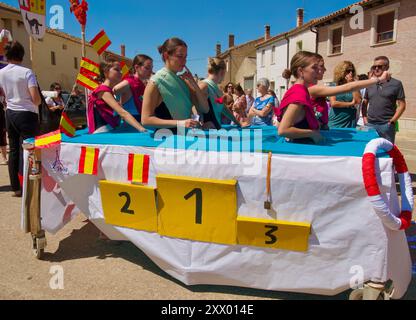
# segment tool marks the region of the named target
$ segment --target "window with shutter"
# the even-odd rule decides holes
[[[54,51],[51,51],[51,65],[56,65],[56,56]]]
[[[334,54],[341,53],[342,49],[342,28],[337,28],[332,31],[332,52],[330,53]]]
[[[387,42],[393,40],[394,31],[394,27],[395,11],[392,11],[387,13],[379,15],[377,18],[377,43]]]

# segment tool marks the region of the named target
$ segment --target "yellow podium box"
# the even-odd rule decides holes
[[[156,188],[151,187],[120,183],[103,180],[99,182],[105,221],[108,224],[139,230],[153,232],[157,232],[157,212],[155,192]]]
[[[237,232],[238,244],[259,247],[263,247],[293,251],[307,252],[308,248],[308,242],[311,229],[311,225],[308,223],[290,222],[285,221],[261,219],[245,217],[239,217],[237,219]]]
[[[158,233],[163,236],[186,239],[190,240],[235,245],[237,237],[236,230],[237,208],[236,180],[218,180],[189,177],[184,177],[160,174],[156,176],[157,186],[159,218],[158,227]]]

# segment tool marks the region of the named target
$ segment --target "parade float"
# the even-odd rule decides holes
[[[404,295],[411,280],[411,260],[404,230],[409,226],[413,207],[413,197],[410,179],[404,159],[398,149],[372,131],[367,132],[350,129],[340,129],[323,132],[327,141],[322,145],[306,145],[289,143],[279,136],[275,127],[238,129],[230,127],[219,131],[191,130],[173,135],[167,130],[139,133],[120,128],[114,132],[91,135],[79,130],[74,137],[53,133],[25,143],[25,180],[21,227],[32,234],[34,252],[40,259],[46,243],[45,231],[53,235],[81,212],[110,239],[130,241],[141,250],[165,272],[187,285],[204,284],[237,286],[270,290],[328,295],[334,295],[349,289],[356,280],[366,283],[363,289],[353,290],[352,299],[400,298]],[[395,184],[395,171],[399,175],[401,198],[400,204]]]
[[[41,259],[46,243],[46,233],[54,235],[81,212],[111,240],[131,241],[165,272],[187,285],[204,284],[235,286],[281,291],[328,295],[334,295],[364,283],[363,287],[352,291],[351,299],[398,299],[404,295],[411,280],[411,260],[404,230],[409,226],[413,209],[413,197],[410,179],[404,159],[396,147],[378,137],[375,131],[358,131],[354,129],[339,129],[322,132],[326,139],[324,145],[307,145],[290,143],[278,136],[276,127],[225,128],[219,131],[181,130],[174,136],[168,129],[140,133],[121,128],[111,132],[91,135],[85,131],[76,131],[64,111],[59,130],[24,142],[24,173],[22,215],[22,229],[31,234],[34,254]],[[81,26],[83,51],[77,83],[93,91],[98,85],[94,77],[98,72],[98,63],[85,57],[86,1],[71,0],[71,9]],[[112,43],[102,30],[89,42],[99,56]],[[395,178],[396,170],[400,181],[401,203],[396,190]],[[128,73],[128,68],[123,64],[123,74]]]

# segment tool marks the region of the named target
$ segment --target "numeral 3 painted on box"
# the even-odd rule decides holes
[[[252,246],[305,252],[308,250],[308,244],[311,227],[310,223],[291,222],[275,220],[271,220],[243,217],[239,216],[237,222],[238,244]]]

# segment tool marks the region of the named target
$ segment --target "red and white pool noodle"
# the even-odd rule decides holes
[[[371,140],[367,145],[364,154],[362,164],[363,176],[365,188],[376,213],[386,227],[393,230],[404,230],[410,227],[414,204],[411,178],[405,160],[403,156],[397,147],[387,140],[382,138]],[[400,187],[402,199],[401,204],[401,212],[393,213],[383,198],[377,181],[376,168],[376,154],[379,149],[385,150],[393,160],[394,167],[399,177]]]

